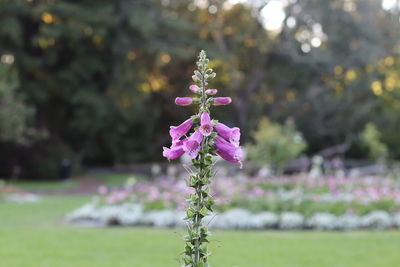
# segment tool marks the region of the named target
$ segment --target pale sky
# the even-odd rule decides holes
[[[265,7],[261,12],[261,13],[263,20],[264,27],[268,30],[279,30],[285,17],[284,8],[287,2],[287,0],[271,0]],[[229,3],[233,5],[239,3],[254,3],[259,2],[261,1],[253,0],[254,1],[248,0],[229,0]]]
[[[285,17],[284,9],[287,4],[289,0],[271,0],[262,11],[261,13],[263,20],[264,27],[268,30],[275,31],[280,30]],[[397,0],[382,0],[382,7],[387,10],[395,6]],[[255,0],[251,1],[252,0],[229,0],[230,4],[243,3],[255,3],[259,1]]]

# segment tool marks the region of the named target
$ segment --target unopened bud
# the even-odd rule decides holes
[[[191,105],[193,102],[193,98],[189,97],[178,97],[175,99],[175,103],[176,105],[185,106]]]
[[[196,85],[190,85],[189,88],[189,90],[193,92],[194,93],[200,93],[201,91],[201,89]]]
[[[214,106],[227,105],[231,103],[232,101],[233,100],[229,97],[215,97],[213,100],[213,104]]]
[[[204,92],[208,95],[216,95],[218,91],[217,89],[209,89]]]
[[[216,72],[215,74],[214,72],[206,76],[208,81],[209,81],[215,78],[216,76]]]

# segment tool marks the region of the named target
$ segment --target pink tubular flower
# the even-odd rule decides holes
[[[231,103],[232,101],[233,100],[229,97],[215,97],[213,100],[213,104],[214,106],[227,105]]]
[[[175,99],[175,103],[176,105],[185,106],[191,105],[193,102],[193,98],[189,97],[178,97]]]
[[[209,89],[204,92],[208,95],[216,95],[218,91],[217,89]]]
[[[201,89],[196,85],[190,85],[189,88],[189,90],[193,92],[194,93],[198,93]]]
[[[239,146],[240,136],[241,135],[240,130],[238,127],[235,127],[231,128],[222,123],[218,123],[214,126],[219,135],[236,146]]]
[[[203,137],[199,130],[197,130],[188,138],[183,141],[183,148],[186,153],[193,159],[196,158],[200,150]]]
[[[228,162],[240,163],[240,168],[242,168],[242,164],[243,152],[241,148],[234,145],[228,142],[220,136],[216,136],[214,146],[216,147],[216,151],[219,156],[220,156],[225,160],[230,161]]]
[[[191,129],[193,122],[192,118],[189,118],[181,124],[177,126],[170,126],[170,130],[169,133],[173,140],[174,143],[176,141],[183,136]]]
[[[199,129],[200,133],[204,136],[209,136],[211,133],[213,129],[212,125],[211,124],[211,120],[209,115],[208,112],[204,112],[201,114],[201,118],[200,122],[201,124]]]
[[[171,148],[163,147],[163,156],[167,158],[168,160],[172,160],[178,158],[183,155],[185,151],[184,150],[182,145],[172,145]]]

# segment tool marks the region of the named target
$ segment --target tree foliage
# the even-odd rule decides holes
[[[33,159],[48,163],[51,158],[54,167],[61,158],[70,157],[74,166],[112,165],[118,163],[140,162],[160,159],[160,147],[167,144],[164,134],[168,122],[177,123],[193,111],[178,112],[168,105],[176,95],[181,94],[190,84],[191,63],[200,49],[207,49],[212,59],[209,65],[219,73],[214,82],[219,90],[233,96],[233,105],[216,115],[224,120],[240,126],[246,141],[262,116],[283,123],[287,117],[292,117],[309,145],[307,152],[312,154],[333,146],[348,144],[348,155],[363,157],[354,145],[366,123],[373,122],[382,132],[382,141],[389,145],[391,156],[400,157],[400,144],[396,134],[399,130],[399,98],[400,86],[398,72],[400,63],[399,50],[399,9],[395,6],[390,9],[383,9],[379,0],[339,0],[325,1],[307,0],[287,1],[282,28],[274,31],[265,29],[263,11],[270,1],[251,1],[232,5],[229,1],[208,1],[208,5],[193,1],[144,1],[122,0],[111,1],[21,0],[0,0],[0,56],[12,55],[14,59],[11,67],[15,73],[15,94],[25,96],[15,98],[15,103],[30,107],[33,113],[30,127],[47,135],[38,141],[8,149],[0,148],[0,152],[11,162],[4,166],[21,165],[26,177],[32,177]],[[6,167],[1,173],[11,172],[12,167]],[[57,176],[54,171],[49,177]]]
[[[0,142],[5,142],[24,143],[28,137],[28,121],[32,114],[32,109],[25,104],[21,95],[16,93],[17,81],[14,72],[5,64],[0,65],[0,132]],[[12,60],[11,56],[10,60]]]

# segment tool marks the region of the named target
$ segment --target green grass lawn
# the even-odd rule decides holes
[[[148,179],[149,178],[142,175],[129,173],[105,173],[101,174],[89,174],[86,176],[94,178],[97,180],[102,181],[103,184],[110,187],[119,187],[125,184],[128,178],[134,178],[138,180],[144,179]]]
[[[47,190],[53,190],[68,189],[73,188],[79,185],[79,184],[78,180],[72,179],[65,181],[54,182],[56,181],[17,181],[9,183],[9,185],[16,186],[16,187],[25,191],[31,192]]]
[[[9,184],[17,187],[23,190],[30,192],[41,192],[45,190],[59,190],[75,188],[79,186],[79,181],[77,177],[73,177],[65,181],[18,181],[10,182]],[[126,182],[128,178],[134,178],[138,180],[144,179],[148,178],[142,175],[127,173],[102,173],[98,174],[87,174],[85,178],[90,178],[96,180],[109,187],[119,187],[123,186]]]
[[[179,267],[178,258],[183,246],[180,237],[184,230],[168,229],[134,228],[88,228],[60,224],[59,219],[62,215],[87,201],[90,197],[45,197],[41,203],[31,204],[0,203],[0,267],[34,267],[38,266],[55,267],[109,267],[165,267],[172,266]],[[400,231],[354,232],[273,232],[269,231],[233,232],[214,231],[211,249],[213,253],[210,259],[213,267],[254,267],[303,266],[307,267],[336,266],[364,266],[390,267],[399,266],[400,258]]]

